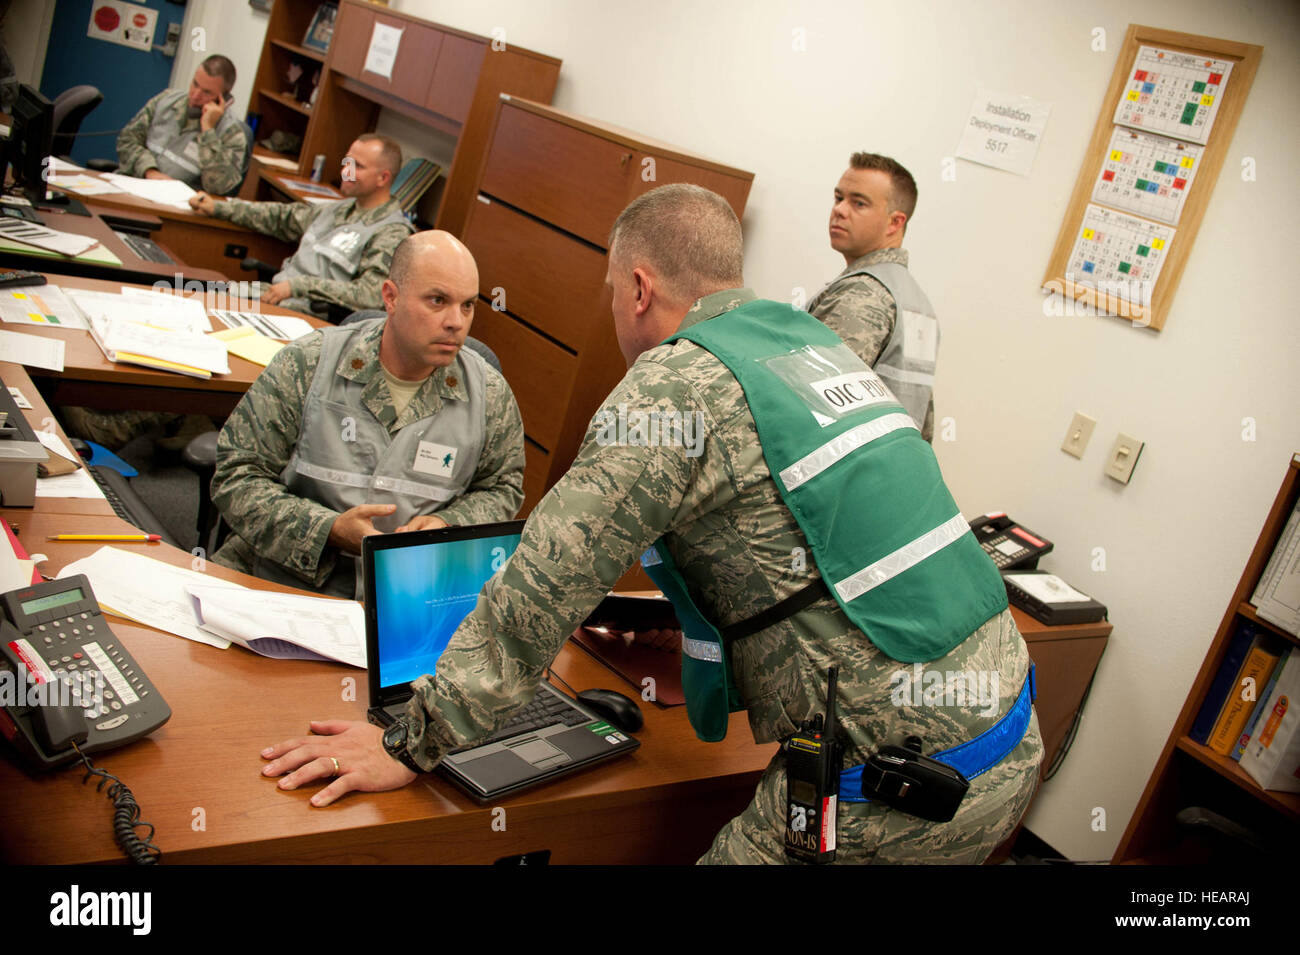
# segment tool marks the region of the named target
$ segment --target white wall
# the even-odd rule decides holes
[[[1108,605],[1115,628],[1075,746],[1061,773],[1040,792],[1028,824],[1073,859],[1105,859],[1112,854],[1210,642],[1300,434],[1300,325],[1282,287],[1300,215],[1293,160],[1299,146],[1292,103],[1300,82],[1300,11],[1288,0],[1259,0],[1238,14],[1217,0],[1107,0],[1066,7],[1029,0],[780,3],[773,0],[636,3],[505,0],[399,0],[394,8],[483,35],[504,26],[508,41],[564,59],[555,105],[617,124],[757,173],[745,223],[747,278],[760,294],[786,300],[798,286],[812,291],[841,268],[825,233],[831,190],[853,149],[888,152],[913,169],[921,200],[908,239],[913,269],[943,317],[936,417],[952,419],[957,440],[935,442],[946,477],[966,514],[1001,508],[1058,542],[1045,564]],[[1165,328],[1160,334],[1101,317],[1046,318],[1038,287],[1129,22],[1265,45],[1263,61]],[[977,84],[1050,101],[1053,113],[1031,176],[1024,178],[959,161],[956,182],[940,181],[941,161],[952,155]],[[1101,475],[1103,455],[1120,429],[1148,442],[1132,483],[1123,488]],[[1098,419],[1098,429],[1082,462],[1058,451],[1071,415],[1078,408]],[[1247,155],[1256,161],[1257,181],[1243,183],[1238,170]],[[1091,52],[1092,30],[1107,30],[1108,50]],[[1256,420],[1256,441],[1241,440],[1246,417]],[[793,50],[794,30],[806,30],[806,52]],[[1093,571],[1094,548],[1105,549],[1105,571]],[[1092,829],[1097,807],[1105,810],[1105,830]],[[409,147],[420,131],[402,130]]]
[[[4,42],[15,69],[15,74],[20,82],[39,88],[54,11],[54,0],[13,0],[4,19]]]

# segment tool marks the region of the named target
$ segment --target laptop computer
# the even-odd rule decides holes
[[[519,543],[524,521],[508,522],[368,536],[362,544],[369,688],[369,720],[385,727],[405,712],[411,695],[410,682],[425,674],[437,672],[437,662],[462,620],[473,610],[484,583],[504,565]],[[640,743],[543,681],[534,699],[511,718],[511,722],[486,739],[446,755],[439,770],[483,803],[510,792],[564,775],[637,748]]]

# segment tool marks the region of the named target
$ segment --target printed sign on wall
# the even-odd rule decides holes
[[[116,0],[94,0],[87,35],[92,38],[120,44],[147,52],[151,50],[159,12],[142,5]]]

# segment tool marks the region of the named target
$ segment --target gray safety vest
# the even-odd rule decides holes
[[[198,140],[201,130],[198,126],[179,131],[174,124],[171,112],[178,102],[186,100],[188,94],[184,91],[178,91],[159,101],[146,135],[146,148],[154,156],[160,171],[197,189],[201,188],[201,171]],[[220,136],[231,126],[242,122],[228,108],[215,128]]]
[[[441,409],[435,415],[412,422],[392,435],[361,402],[367,381],[352,380],[337,373],[337,366],[357,338],[387,319],[381,318],[325,330],[320,359],[305,399],[299,438],[293,454],[281,477],[289,492],[316,501],[340,513],[360,504],[396,504],[395,514],[373,521],[378,530],[389,533],[418,515],[434,513],[462,494],[472,481],[486,440],[486,364],[478,354],[463,348],[448,373],[459,374],[468,394],[468,402],[443,397]],[[321,590],[326,594],[362,599],[359,562],[340,554],[334,573]],[[256,575],[299,587],[302,582],[278,565],[258,558]]]
[[[885,383],[920,428],[924,425],[933,390],[939,335],[937,316],[928,298],[915,281],[906,267],[897,263],[883,262],[860,267],[833,280],[832,285],[852,276],[867,275],[879,281],[894,298],[896,306],[896,318],[893,330],[874,366],[874,371]],[[807,310],[811,311],[824,289],[809,302]]]
[[[362,256],[373,235],[384,227],[399,223],[410,229],[410,224],[398,210],[373,223],[345,222],[334,227],[335,211],[340,203],[348,200],[341,201],[322,208],[304,234],[295,253],[284,260],[280,271],[273,278],[274,282],[287,281],[299,275],[345,281],[353,279],[358,273]],[[304,310],[308,303],[306,299],[292,298],[280,303],[282,307]]]

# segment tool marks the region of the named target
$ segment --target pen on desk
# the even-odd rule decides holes
[[[156,534],[62,534],[46,536],[48,541],[101,541],[124,542],[161,542],[161,536]]]

